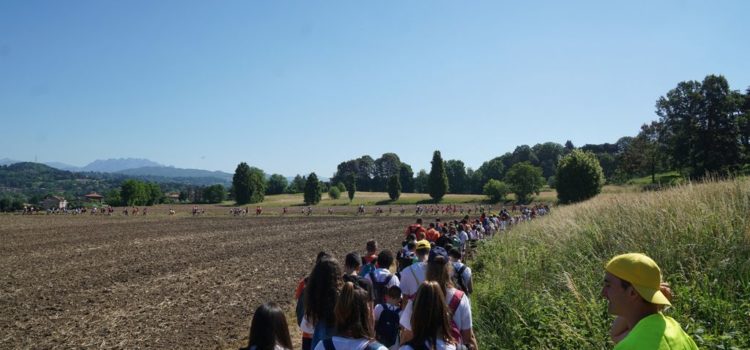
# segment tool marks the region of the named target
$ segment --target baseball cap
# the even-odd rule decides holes
[[[433,248],[432,248],[429,254],[428,261],[429,262],[434,262],[437,257],[441,256],[447,263],[448,259],[449,261],[447,252],[443,247],[437,246]]]
[[[660,289],[661,279],[661,273],[660,269],[654,260],[643,254],[639,253],[629,253],[616,256],[607,263],[605,270],[615,276],[630,283],[644,300],[654,304],[665,305],[672,305]]]
[[[419,250],[426,249],[430,249],[431,247],[429,241],[422,239],[424,240],[421,240],[417,241],[416,245],[416,249]]]

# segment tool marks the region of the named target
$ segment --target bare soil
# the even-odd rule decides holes
[[[413,222],[414,217],[337,215],[331,216],[262,216],[232,217],[219,208],[204,216],[191,217],[184,208],[175,216],[150,214],[169,210],[150,211],[149,216],[125,217],[118,210],[114,216],[35,216],[0,215],[0,348],[48,349],[53,348],[176,348],[199,349],[234,348],[245,345],[253,310],[262,302],[275,301],[290,309],[297,282],[310,271],[317,251],[328,250],[341,261],[348,251],[364,252],[365,241],[375,238],[383,248],[397,249],[406,225]]]

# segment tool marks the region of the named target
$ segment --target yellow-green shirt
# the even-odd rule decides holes
[[[656,313],[640,320],[624,339],[615,346],[614,350],[628,350],[632,349],[645,350],[696,350],[698,349],[695,343],[682,329],[677,321],[660,313]]]

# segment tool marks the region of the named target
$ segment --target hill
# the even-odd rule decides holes
[[[666,313],[677,320],[701,348],[750,349],[750,237],[750,180],[739,179],[730,181],[697,185],[689,184],[658,192],[627,193],[601,197],[579,204],[557,208],[551,215],[531,223],[522,225],[484,245],[473,263],[476,291],[472,297],[476,332],[484,348],[543,349],[598,349],[611,347],[608,332],[612,318],[606,315],[606,301],[600,297],[605,265],[609,258],[624,252],[641,252],[653,257],[660,266],[665,280],[671,284],[676,300]]]
[[[116,172],[124,170],[145,167],[161,167],[165,166],[147,159],[131,158],[120,158],[116,159],[96,160],[80,169],[81,171],[92,172]]]
[[[231,183],[233,174],[231,174],[219,171],[211,171],[196,169],[186,169],[171,167],[160,166],[156,167],[141,167],[117,171],[116,173],[131,176],[154,176],[168,178],[172,178],[187,179],[191,178],[200,179],[205,179],[211,181],[207,179],[215,179],[213,183],[219,183],[227,185]]]

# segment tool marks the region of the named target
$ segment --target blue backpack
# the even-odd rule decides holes
[[[319,320],[315,326],[311,344],[311,349],[315,349],[316,345],[321,341],[330,340],[331,337],[335,335],[335,325],[327,325],[325,321]]]
[[[374,300],[376,304],[385,303],[385,296],[387,293],[387,284],[392,280],[393,275],[389,275],[381,282],[377,282],[373,269],[369,273],[370,280],[372,281],[373,288]]]

